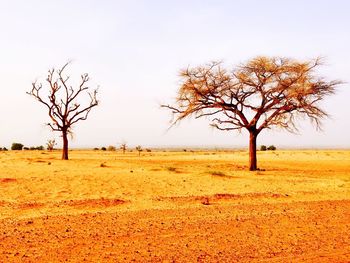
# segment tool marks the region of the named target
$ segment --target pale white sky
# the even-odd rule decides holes
[[[277,146],[293,146],[350,147],[349,131],[350,69],[350,15],[350,2],[337,0],[321,1],[314,0],[266,1],[195,0],[159,1],[65,0],[32,1],[0,0],[0,88],[2,96],[0,122],[0,146],[9,147],[12,142],[21,142],[28,146],[45,144],[48,138],[60,139],[59,134],[52,133],[46,125],[48,118],[45,108],[25,93],[35,79],[44,80],[48,68],[62,66],[67,60],[74,60],[69,69],[73,78],[78,78],[81,73],[88,72],[92,79],[91,84],[100,86],[99,93],[100,106],[93,109],[87,121],[78,123],[74,129],[75,137],[70,143],[73,147],[98,147],[112,145],[125,141],[130,145],[157,146],[246,146],[248,141],[247,134],[238,135],[233,132],[222,132],[210,128],[207,120],[187,120],[167,132],[171,116],[168,111],[159,108],[159,104],[173,102],[179,83],[178,72],[181,68],[198,65],[213,60],[224,60],[227,66],[232,66],[258,55],[279,56],[306,59],[322,56],[327,58],[327,66],[322,68],[321,73],[329,79],[340,79],[346,82],[335,95],[325,101],[324,107],[333,117],[324,121],[324,132],[317,132],[306,122],[300,122],[300,135],[294,135],[284,131],[264,132],[258,137],[258,144],[273,144]]]

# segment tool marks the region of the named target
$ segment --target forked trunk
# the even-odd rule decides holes
[[[257,163],[256,146],[257,137],[258,133],[255,131],[250,131],[249,148],[249,170],[252,171],[256,171],[257,169]]]
[[[63,143],[62,158],[62,160],[68,160],[68,136],[67,131],[62,131]]]

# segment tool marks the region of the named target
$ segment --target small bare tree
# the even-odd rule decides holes
[[[89,80],[89,77],[87,73],[81,75],[81,79],[79,85],[75,88],[68,84],[69,76],[65,75],[64,72],[69,63],[66,63],[62,68],[57,70],[53,68],[54,69],[48,71],[48,75],[46,80],[47,84],[47,94],[42,94],[43,87],[42,83],[32,83],[32,89],[27,93],[37,99],[41,103],[47,107],[49,116],[51,120],[47,125],[54,131],[58,131],[62,133],[63,143],[62,159],[68,160],[68,134],[72,132],[72,126],[80,121],[86,120],[92,108],[98,105],[97,94],[97,89],[90,91],[90,88],[87,84]],[[90,101],[85,105],[83,105],[76,100],[79,99],[84,99],[85,96]]]
[[[47,146],[47,150],[52,151],[54,150],[55,145],[57,145],[56,141],[54,140],[56,139],[49,140],[51,139],[49,139],[46,144]]]
[[[123,154],[125,154],[125,152],[127,149],[127,144],[126,143],[122,143],[120,146],[121,151],[122,149]]]
[[[175,116],[174,124],[193,114],[196,118],[212,116],[211,125],[217,129],[226,131],[246,129],[249,133],[249,170],[257,170],[256,144],[258,136],[262,130],[277,127],[293,132],[297,131],[296,123],[297,117],[307,116],[319,129],[322,118],[328,114],[319,107],[318,103],[328,95],[333,94],[340,81],[326,81],[322,78],[315,75],[315,70],[321,63],[320,59],[302,62],[290,59],[274,57],[257,57],[231,71],[226,70],[222,67],[220,62],[214,62],[203,66],[182,70],[180,74],[183,81],[178,93],[175,106],[167,105],[161,106],[171,110]]]
[[[140,157],[140,155],[143,150],[141,146],[139,145],[134,148],[138,151],[139,155]]]

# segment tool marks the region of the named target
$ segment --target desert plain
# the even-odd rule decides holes
[[[202,151],[162,151],[142,152],[140,157],[137,152],[117,152],[72,150],[68,161],[60,161],[60,151],[16,151],[0,152],[0,262],[350,262],[350,150],[283,150],[258,152],[258,163],[261,170],[254,172],[247,171],[248,153],[242,150]]]

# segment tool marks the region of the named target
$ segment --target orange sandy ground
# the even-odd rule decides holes
[[[142,153],[141,158],[135,153],[88,151],[70,151],[71,161],[60,161],[60,152],[24,152],[0,152],[0,262],[150,262],[350,262],[350,151],[282,151],[258,153],[259,165],[264,171],[252,172],[246,171],[247,151],[220,152],[160,152]]]

